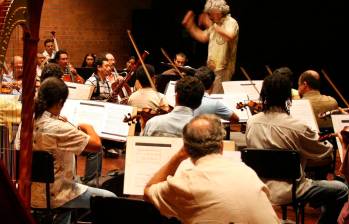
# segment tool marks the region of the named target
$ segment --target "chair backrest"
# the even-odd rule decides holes
[[[260,178],[275,179],[290,179],[290,180],[299,178],[301,175],[300,160],[298,152],[293,150],[279,149],[260,149],[246,148],[241,150],[241,157],[243,162],[250,167],[257,173]]]
[[[132,199],[128,198],[113,198],[97,196],[92,196],[90,202],[91,211],[94,224],[109,223],[129,223],[148,224],[152,224],[163,223],[163,219],[167,219],[159,214],[159,212],[151,203],[141,200]]]
[[[52,154],[46,151],[33,151],[32,162],[32,175],[31,180],[32,182],[36,182],[45,183],[46,205],[47,209],[51,209],[50,200],[50,183],[54,183],[54,160]]]
[[[52,154],[46,151],[33,151],[32,164],[32,179],[31,177],[32,182],[51,183],[55,182],[54,181],[54,160]]]

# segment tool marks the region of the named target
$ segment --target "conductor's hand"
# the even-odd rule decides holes
[[[211,19],[210,19],[208,14],[206,13],[202,13],[201,15],[200,13],[199,20],[199,26],[203,26],[206,29],[210,27],[213,23]]]
[[[182,21],[182,24],[185,28],[190,29],[194,24],[194,15],[193,10],[192,12],[191,10],[187,12]]]

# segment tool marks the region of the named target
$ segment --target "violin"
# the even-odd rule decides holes
[[[118,96],[121,98],[121,102],[119,103],[126,104],[127,104],[128,98],[132,93],[132,91],[128,84],[127,85],[128,82],[132,77],[135,71],[140,65],[141,63],[139,59],[135,64],[131,65],[130,66],[126,76],[125,76],[123,80],[121,80],[117,79],[113,84],[112,82],[112,93],[110,97],[109,97],[107,101],[110,102],[117,102]],[[141,57],[142,57],[143,61],[149,54],[149,52],[148,51],[144,51]],[[122,88],[125,88],[126,91],[128,96],[126,96],[122,90]]]
[[[338,109],[333,110],[329,111],[328,111],[321,113],[318,114],[318,117],[322,119],[323,119],[330,116],[330,115],[335,114],[345,114],[345,112],[349,112],[349,108],[340,108]]]
[[[165,114],[170,112],[173,108],[171,106],[168,110],[168,108],[159,108],[155,110],[150,108],[140,108],[137,110],[137,114],[132,116],[130,113],[127,116],[126,114],[123,121],[128,123],[130,125],[138,122],[141,126],[141,130],[144,130],[145,125],[148,120],[155,116]]]
[[[258,102],[256,102],[251,100],[246,103],[241,102],[237,103],[236,108],[239,109],[244,110],[242,109],[248,107],[250,110],[252,114],[253,115],[258,113],[262,111],[263,107],[262,103]]]

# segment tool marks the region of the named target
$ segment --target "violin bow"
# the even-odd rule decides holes
[[[347,108],[348,106],[349,108],[349,105],[345,98],[343,96],[340,92],[336,87],[327,74],[324,70],[323,68],[321,71],[321,72],[324,76],[328,82],[329,82],[332,87],[336,92],[345,104]]]
[[[137,47],[133,38],[130,30],[127,30],[128,35],[135,50],[144,70],[147,76],[152,88],[155,90],[156,90],[156,88],[147,69],[141,56]]]
[[[270,65],[265,65],[266,69],[268,73],[268,75],[272,75],[272,71],[270,67],[268,66]]]
[[[256,86],[253,82],[252,80],[246,71],[241,65],[240,68],[240,69],[244,75],[247,79],[248,80],[250,81],[251,85],[253,85],[254,88],[258,94],[259,96],[260,94],[260,93]]]
[[[165,50],[162,48],[161,47],[161,51],[162,53],[169,62],[171,65],[181,77],[182,78],[184,77],[181,73],[178,68],[172,61]]]

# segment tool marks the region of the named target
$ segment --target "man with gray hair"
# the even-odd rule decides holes
[[[144,192],[144,199],[154,204],[160,211],[164,215],[177,218],[183,223],[270,223],[279,223],[278,218],[267,196],[269,193],[267,188],[253,170],[240,161],[233,161],[225,159],[222,155],[223,149],[223,140],[225,133],[223,126],[217,116],[204,114],[194,118],[183,128],[183,139],[184,145],[149,181],[146,186]],[[181,162],[189,157],[194,164],[194,168],[176,172],[177,169]]]
[[[207,65],[214,70],[216,76],[212,93],[223,93],[222,81],[230,81],[235,71],[236,56],[239,30],[239,26],[237,22],[229,13],[230,9],[225,0],[207,0],[204,9],[204,13],[199,16],[199,24],[203,25],[206,29],[204,30],[200,29],[194,22],[194,15],[193,11],[188,11],[182,22],[183,26],[187,29],[191,36],[198,41],[204,43],[208,43],[208,52]]]

